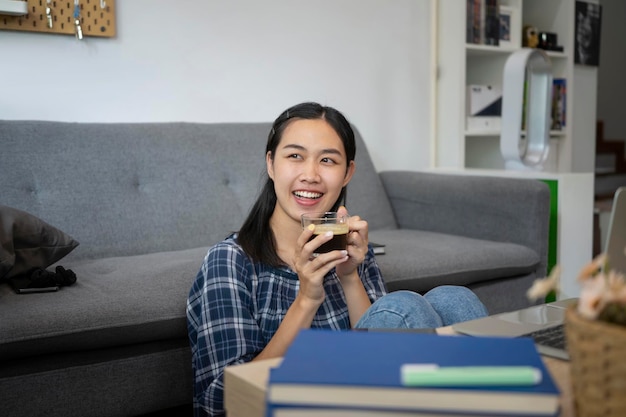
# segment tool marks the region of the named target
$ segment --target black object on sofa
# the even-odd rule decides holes
[[[23,416],[113,416],[136,415],[192,402],[191,361],[186,331],[185,298],[208,247],[239,228],[262,183],[265,145],[270,123],[209,124],[185,123],[104,124],[33,121],[0,121],[0,204],[29,212],[73,237],[81,244],[57,263],[76,272],[78,282],[55,293],[16,295],[5,282],[0,287],[0,415]],[[453,175],[417,172],[377,172],[357,131],[357,173],[348,188],[347,208],[370,222],[370,240],[386,244],[386,254],[377,258],[389,290],[408,289],[422,292],[441,284],[458,284],[472,287],[493,314],[528,305],[524,294],[534,279],[546,273],[549,201],[548,187],[537,180]]]

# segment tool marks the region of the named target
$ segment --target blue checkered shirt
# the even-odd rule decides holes
[[[223,415],[223,371],[226,366],[250,361],[263,350],[275,333],[294,300],[299,289],[298,275],[289,268],[276,268],[252,262],[235,240],[237,235],[233,235],[209,249],[189,294],[187,305],[188,329],[193,360],[194,384],[194,416],[214,416]],[[347,304],[338,278],[334,269],[324,279],[326,297],[311,324],[311,328],[350,329],[350,323]],[[387,293],[371,247],[358,271],[367,293],[372,302]]]

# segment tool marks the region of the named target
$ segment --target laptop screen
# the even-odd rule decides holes
[[[624,251],[626,247],[626,187],[621,187],[616,191],[613,203],[607,236],[605,251],[608,257],[608,270],[613,269],[626,274],[626,255]]]

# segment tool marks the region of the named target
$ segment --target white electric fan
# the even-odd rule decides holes
[[[538,49],[524,48],[511,54],[505,64],[503,79],[502,124],[500,142],[500,149],[505,162],[506,169],[517,170],[542,170],[549,151],[549,135],[552,93],[552,78],[551,65],[549,59],[545,53]],[[525,135],[522,130],[522,118],[525,110]]]

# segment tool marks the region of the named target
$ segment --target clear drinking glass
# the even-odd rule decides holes
[[[326,253],[335,250],[345,250],[347,246],[347,235],[349,231],[348,216],[340,216],[335,212],[321,212],[317,213],[306,213],[301,216],[302,227],[307,228],[312,224],[315,226],[314,233],[310,240],[313,240],[317,235],[325,233],[329,231],[333,231],[333,238],[329,241],[323,244],[315,250],[315,254]]]

